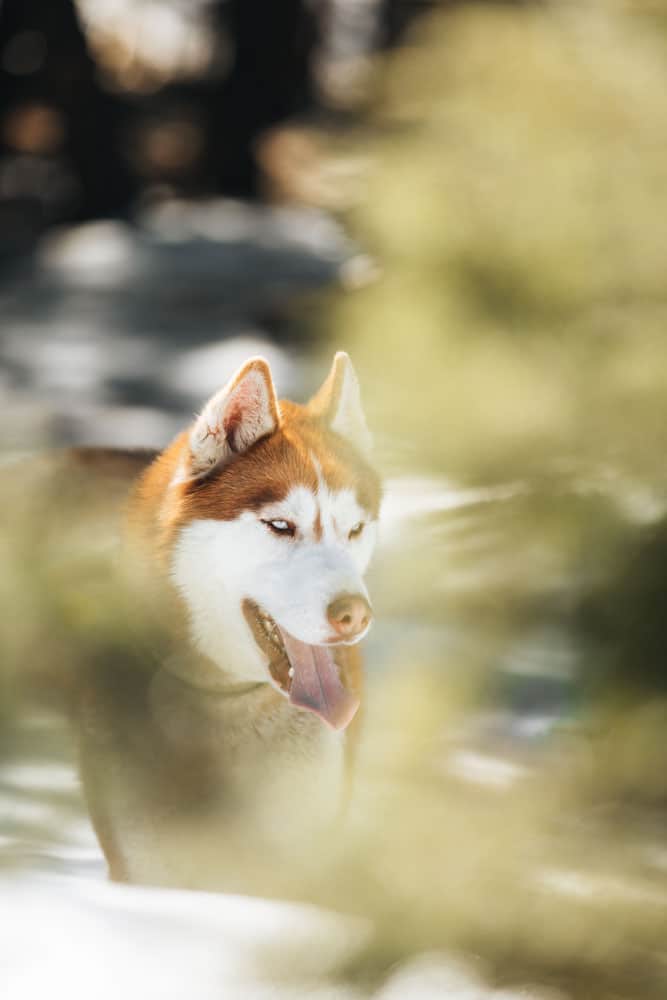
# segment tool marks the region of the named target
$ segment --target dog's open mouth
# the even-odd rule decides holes
[[[316,713],[334,729],[344,729],[352,719],[359,705],[359,699],[343,685],[331,646],[310,645],[296,638],[279,625],[259,605],[247,598],[243,602],[243,612],[259,647],[268,658],[270,674],[274,682],[293,705]]]

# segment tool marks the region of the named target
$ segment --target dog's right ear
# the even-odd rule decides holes
[[[228,383],[209,400],[194,425],[189,438],[190,460],[187,478],[200,478],[235,455],[246,451],[257,441],[275,431],[280,426],[280,413],[269,365],[262,357],[256,357],[246,362]]]

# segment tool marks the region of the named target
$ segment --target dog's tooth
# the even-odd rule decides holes
[[[288,671],[288,676],[291,678],[295,677],[294,676],[294,668],[292,667],[290,667]]]

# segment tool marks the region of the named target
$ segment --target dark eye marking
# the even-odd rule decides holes
[[[348,532],[348,538],[351,540],[360,536],[363,531],[365,526],[364,522],[359,522]]]
[[[296,533],[296,526],[290,521],[283,519],[270,519],[261,521],[272,533],[285,537],[294,537]]]

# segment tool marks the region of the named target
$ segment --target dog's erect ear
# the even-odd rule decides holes
[[[235,455],[244,452],[260,439],[270,434],[278,428],[280,421],[279,408],[268,363],[262,358],[252,358],[243,365],[231,380],[208,401],[194,426],[190,436],[190,476],[198,478]]]
[[[337,352],[330,371],[324,383],[308,404],[310,411],[316,416],[324,420],[332,430],[346,438],[362,452],[369,452],[372,445],[372,438],[367,426],[362,406],[358,380],[349,356],[344,352]]]

